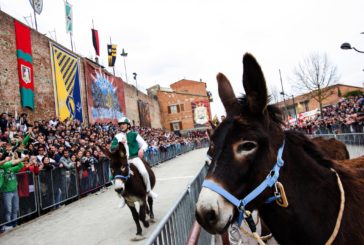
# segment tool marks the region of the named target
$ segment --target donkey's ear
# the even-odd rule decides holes
[[[225,108],[228,117],[230,115],[235,115],[239,114],[239,104],[237,98],[236,98],[233,90],[231,85],[229,81],[224,74],[220,73],[217,76],[218,86],[218,90],[220,98]]]
[[[245,90],[246,94],[247,101],[250,111],[254,114],[262,114],[266,107],[268,102],[268,97],[266,84],[262,70],[255,58],[250,54],[248,53],[243,56],[243,67],[244,71],[243,76],[243,86]]]

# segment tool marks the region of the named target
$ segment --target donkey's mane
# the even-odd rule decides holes
[[[333,162],[324,155],[324,154],[319,147],[306,136],[303,133],[295,131],[289,130],[290,131],[285,131],[286,138],[291,141],[293,145],[298,145],[302,146],[304,151],[320,165],[321,165],[327,168],[332,168],[333,166]]]

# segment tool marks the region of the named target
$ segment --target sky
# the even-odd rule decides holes
[[[74,51],[83,56],[95,58],[95,51],[92,43],[91,26],[99,31],[100,47],[100,63],[107,67],[107,44],[111,42],[118,45],[119,55],[123,47],[128,54],[125,60],[128,83],[135,85],[132,74],[137,72],[137,87],[142,91],[156,84],[166,87],[182,79],[186,79],[206,82],[208,90],[212,92],[214,101],[211,105],[212,115],[224,115],[225,111],[218,96],[216,74],[222,71],[230,80],[237,96],[244,93],[242,82],[242,56],[247,52],[253,54],[262,67],[269,91],[281,91],[279,70],[281,70],[284,91],[288,94],[299,95],[303,91],[295,91],[292,85],[294,84],[293,73],[295,67],[313,53],[326,54],[331,64],[338,67],[339,83],[363,87],[364,79],[364,55],[353,50],[340,50],[341,43],[348,42],[358,49],[364,51],[364,11],[364,1],[360,0],[303,0],[296,1],[282,0],[269,1],[255,0],[219,0],[122,0],[68,0],[73,7],[73,31]],[[41,15],[37,15],[38,30],[71,50],[70,34],[66,34],[64,0],[43,0],[43,9]],[[29,16],[33,13],[29,0],[0,0],[0,9],[23,22],[32,25]],[[115,66],[116,75],[125,79],[124,59],[118,55]]]

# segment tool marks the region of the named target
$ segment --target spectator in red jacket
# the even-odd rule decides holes
[[[35,207],[35,188],[34,184],[35,176],[40,172],[36,156],[31,156],[30,159],[26,159],[24,162],[24,167],[19,171],[18,176],[18,190],[20,209],[20,216],[26,215],[36,210]]]

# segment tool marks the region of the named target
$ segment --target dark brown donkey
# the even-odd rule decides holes
[[[319,146],[325,155],[326,154],[330,159],[339,160],[345,160],[350,159],[349,153],[345,144],[342,142],[333,138],[316,137],[311,139],[313,142],[319,145]]]
[[[128,207],[130,208],[132,215],[137,227],[136,237],[131,240],[140,240],[145,238],[142,235],[142,229],[139,220],[143,223],[144,227],[149,227],[149,223],[146,219],[146,214],[148,213],[152,223],[154,221],[153,204],[153,199],[147,195],[145,184],[137,168],[132,164],[129,165],[126,156],[126,151],[124,145],[120,142],[117,148],[112,152],[103,148],[102,151],[111,159],[111,163],[110,167],[115,180],[115,191],[124,198]],[[148,163],[143,160],[144,163],[149,175],[151,185],[152,189],[155,185],[155,175]],[[139,202],[139,213],[135,206],[135,202]]]
[[[228,226],[240,218],[244,210],[258,210],[262,218],[278,242],[282,244],[364,244],[364,233],[360,231],[364,225],[364,210],[361,206],[364,202],[364,180],[359,170],[340,165],[326,157],[316,145],[302,133],[282,130],[281,113],[279,109],[268,104],[268,98],[265,80],[260,67],[252,55],[246,54],[243,60],[244,69],[243,84],[246,95],[240,98],[236,98],[229,81],[222,73],[217,75],[219,95],[227,113],[227,117],[214,131],[211,137],[211,147],[212,161],[201,191],[196,207],[196,217],[198,221],[208,232],[221,234],[227,230]],[[286,193],[287,201],[284,197]]]

